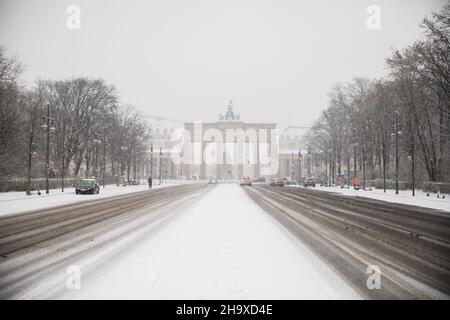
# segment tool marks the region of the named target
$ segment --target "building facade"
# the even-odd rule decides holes
[[[186,136],[183,146],[182,167],[184,175],[189,178],[202,179],[213,177],[223,181],[239,180],[244,175],[252,177],[263,176],[269,177],[275,175],[278,169],[278,137],[275,123],[250,123],[242,121],[239,114],[234,112],[231,99],[224,114],[219,114],[219,121],[206,123],[200,122],[188,122],[184,124]]]

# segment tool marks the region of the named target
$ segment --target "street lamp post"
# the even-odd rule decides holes
[[[354,185],[357,177],[357,147],[358,139],[357,135],[356,128],[353,128],[353,131],[352,142],[354,145],[354,178],[353,183]]]
[[[183,179],[183,149],[181,149],[180,154],[180,171],[179,173],[180,179]]]
[[[160,164],[159,168],[160,174],[159,172],[160,178],[160,184],[162,184],[163,180],[162,173],[163,175],[162,164],[162,147],[160,147],[160,154],[159,152],[160,160]]]
[[[150,178],[151,176],[153,180],[153,142],[151,142],[150,151]]]
[[[347,184],[349,190],[350,188],[350,162],[351,158],[350,153],[347,160]]]
[[[129,149],[125,146],[121,146],[122,155],[121,159],[120,168],[120,174],[121,176],[125,176],[125,168],[126,170],[124,163],[126,159],[125,158],[127,157],[123,156],[123,154]]]
[[[410,147],[411,155],[411,168],[412,186],[411,184],[412,190],[412,196],[415,196],[415,148],[414,133],[413,135],[411,120],[409,119],[410,136],[411,142],[411,149]]]
[[[300,182],[302,177],[302,166],[301,157],[302,159],[301,149],[299,149],[298,156],[298,161],[299,173],[298,182]]]
[[[38,143],[31,142],[28,158],[28,179],[27,183],[28,187],[26,193],[27,195],[31,195],[31,185],[32,163],[32,159],[36,157],[37,153],[38,145],[39,147]]]
[[[291,144],[291,181],[294,181],[294,159],[293,144]]]
[[[362,155],[363,173],[363,190],[365,190],[366,184],[366,158],[365,145],[366,144],[362,143]]]
[[[103,152],[103,156],[102,163],[103,161],[102,168],[102,184],[104,189],[105,187],[105,182],[106,164],[106,134],[104,135]]]
[[[327,187],[329,186],[328,175],[328,150],[326,150],[325,153],[325,182]]]
[[[46,194],[49,194],[49,177],[50,155],[50,131],[56,130],[55,129],[55,121],[54,117],[50,117],[50,105],[48,102],[47,107],[47,112],[46,116],[42,116],[42,123],[41,127],[45,129],[46,129],[47,138],[46,155],[46,181],[45,185],[46,189]]]
[[[393,135],[395,135],[395,166],[396,174],[395,172],[396,182],[396,194],[399,194],[399,184],[398,180],[399,176],[399,157],[398,152],[399,134],[401,134],[401,123],[398,118],[399,117],[399,113],[396,109],[394,113]]]
[[[312,177],[311,176],[311,149],[309,145],[308,147],[308,178]]]
[[[99,134],[96,134],[96,136],[92,141],[96,144],[95,153],[95,159],[94,170],[94,174],[93,174],[97,179],[98,169],[98,159],[99,149],[99,145],[101,142],[101,140],[99,138]]]

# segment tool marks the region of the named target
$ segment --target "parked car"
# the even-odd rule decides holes
[[[241,186],[251,186],[252,184],[252,179],[248,176],[243,176],[240,183]]]
[[[315,187],[316,185],[316,181],[312,178],[306,178],[303,183],[303,186],[306,187],[310,186]]]
[[[100,187],[96,179],[81,179],[76,186],[75,191],[76,194],[98,194],[100,190]]]
[[[278,178],[272,178],[270,181],[270,186],[284,186],[284,181],[282,179]]]

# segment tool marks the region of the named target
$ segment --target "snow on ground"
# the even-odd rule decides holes
[[[112,261],[101,264],[102,269],[96,272],[96,276],[82,282],[82,289],[65,293],[61,298],[90,299],[246,299],[356,299],[361,298],[355,291],[307,248],[288,234],[286,230],[252,201],[241,187],[235,184],[220,184],[213,187],[192,205],[174,210],[183,210],[176,220],[161,230],[146,231],[146,236],[127,248]]]
[[[101,187],[100,189],[100,193],[96,195],[80,195],[75,195],[75,188],[65,188],[64,192],[59,189],[51,189],[49,194],[45,194],[45,190],[42,190],[40,197],[35,191],[32,195],[28,196],[23,192],[6,192],[0,193],[0,216],[15,213],[52,207],[62,205],[98,199],[125,194],[135,192],[149,190],[147,185],[122,186],[110,185],[106,185],[105,188]],[[153,185],[153,188],[156,188],[172,186],[176,184],[175,182],[168,182],[161,185]]]
[[[395,190],[388,189],[385,194],[383,189],[361,190],[354,190],[353,188],[329,187],[322,187],[316,186],[315,190],[339,193],[348,196],[365,197],[384,201],[417,206],[441,210],[450,212],[450,195],[446,195],[445,199],[437,198],[437,194],[431,193],[429,197],[427,197],[425,192],[418,190],[415,191],[415,195],[413,198],[411,190],[400,190],[398,195],[395,194]],[[303,186],[294,186],[297,187],[303,188]]]

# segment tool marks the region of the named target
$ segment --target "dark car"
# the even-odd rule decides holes
[[[282,179],[278,178],[272,178],[270,181],[270,186],[284,186],[284,181]]]
[[[264,183],[266,182],[266,178],[263,176],[259,176],[255,178],[254,181],[256,183]]]
[[[78,194],[98,194],[100,190],[100,186],[99,185],[95,179],[84,179],[80,180],[75,189],[75,193]]]
[[[316,181],[312,178],[306,178],[303,183],[303,186],[306,187],[310,186],[315,187],[316,185]]]

